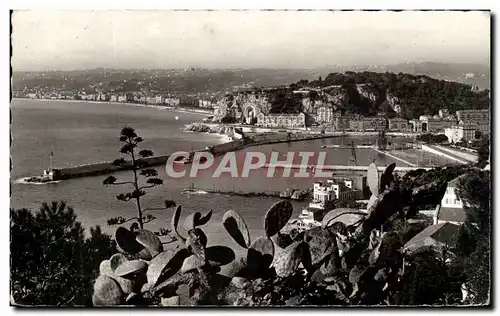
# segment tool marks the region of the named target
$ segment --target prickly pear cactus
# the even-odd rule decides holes
[[[385,169],[381,176],[379,190],[383,192],[386,188],[389,188],[390,184],[394,181],[394,177],[393,173],[395,169],[396,165],[396,163],[391,163],[393,164],[388,165]]]
[[[271,239],[267,237],[261,236],[256,239],[249,247],[247,253],[247,263],[249,270],[253,272],[258,274],[259,272],[269,268],[269,267],[273,261],[274,255],[274,245]]]
[[[154,257],[163,251],[163,246],[160,239],[152,232],[148,230],[144,229],[140,229],[136,231],[136,238],[137,242],[141,244],[144,248],[148,250],[152,257]]]
[[[335,236],[327,229],[322,227],[315,227],[305,232],[304,237],[304,241],[308,243],[311,255],[312,263],[314,266],[324,260],[327,256],[331,255],[332,251],[336,248],[334,245],[334,240]]]
[[[127,254],[135,254],[141,251],[144,247],[138,242],[137,242],[135,234],[127,229],[123,227],[118,227],[115,232],[115,236],[114,237],[117,245],[117,249],[122,253]]]
[[[289,246],[281,253],[279,257],[276,258],[273,264],[277,275],[280,277],[284,278],[289,276],[296,272],[302,260],[303,255],[302,250],[301,243],[295,242]]]
[[[234,251],[230,248],[225,246],[212,246],[206,248],[206,257],[207,263],[211,265],[212,266],[221,266],[226,265],[234,261],[235,259],[235,255]]]
[[[231,236],[238,244],[244,248],[248,248],[250,245],[250,235],[246,223],[243,219],[236,211],[230,210],[225,213],[222,220],[223,221],[223,225],[228,232]]]
[[[294,241],[289,234],[283,234],[279,232],[274,236],[271,238],[273,238],[276,245],[281,248],[284,249],[286,248],[294,242]]]
[[[126,276],[137,274],[141,272],[145,272],[148,266],[147,263],[141,260],[129,260],[131,261],[127,261],[123,262],[120,266],[118,266],[114,272],[115,275],[121,277],[128,277]]]
[[[193,229],[198,226],[202,226],[206,224],[210,219],[212,215],[212,210],[208,212],[203,217],[200,212],[196,212],[189,215],[186,218],[184,222],[184,227],[187,231]]]
[[[97,279],[94,285],[94,292],[92,300],[94,306],[110,306],[117,305],[121,304],[124,298],[124,294],[121,289],[119,285],[116,281],[109,277],[105,275],[100,275]]]
[[[286,200],[283,200],[276,203],[270,207],[265,216],[264,224],[267,237],[271,237],[277,234],[287,223],[290,219],[292,215],[293,211],[293,207],[290,201]]]

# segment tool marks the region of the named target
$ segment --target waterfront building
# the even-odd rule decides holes
[[[474,121],[489,121],[490,119],[490,110],[488,109],[485,109],[481,110],[464,110],[456,111],[457,120],[460,121],[468,122],[470,123]]]
[[[154,103],[157,104],[162,104],[163,102],[163,96],[159,95],[160,96],[156,96],[154,100]]]
[[[369,131],[375,131],[384,130],[386,127],[386,123],[387,125],[386,119],[383,117],[356,117],[358,118],[351,119],[349,122],[349,129],[353,131],[358,131],[362,132]]]
[[[408,131],[408,121],[402,118],[391,118],[389,119],[388,120],[388,125],[389,131],[393,131],[404,132]]]
[[[314,183],[313,188],[313,200],[308,206],[312,208],[320,209],[324,208],[326,203],[333,200],[344,201],[354,200],[362,198],[362,194],[361,190],[353,189],[353,181],[349,179],[345,179],[345,181],[338,181],[334,179],[330,179],[325,182],[318,181]]]
[[[450,181],[449,181],[444,195],[441,201],[440,206],[436,210],[433,217],[433,221],[434,225],[448,222],[449,223],[457,224],[461,225],[465,221],[466,215],[463,205],[463,202],[459,200],[456,194],[455,190],[460,181],[466,175],[462,175]]]
[[[349,130],[350,126],[350,121],[355,117],[352,115],[346,115],[344,116],[336,114],[333,118],[333,129],[336,131],[345,131]]]
[[[315,118],[316,122],[322,125],[332,125],[333,123],[333,114],[334,112],[332,107],[326,106],[322,106],[317,108],[317,113]]]
[[[117,102],[117,96],[115,95],[111,95],[110,97],[110,101],[113,102]]]
[[[445,129],[445,134],[447,137],[449,142],[451,143],[455,143],[463,141],[471,141],[476,139],[476,128],[472,125],[456,125]]]
[[[277,127],[300,128],[304,128],[306,125],[306,117],[304,113],[294,114],[286,114],[282,113],[276,114],[271,114],[265,115],[264,113],[260,113],[257,117],[257,125],[264,127]]]
[[[121,95],[119,96],[118,97],[118,102],[126,102],[127,100],[127,96],[125,95]]]
[[[421,132],[428,133],[443,132],[447,128],[451,127],[452,125],[456,124],[456,120],[438,118],[426,116],[420,116],[419,120],[415,119],[409,121],[410,126],[410,130],[414,132]]]
[[[170,106],[178,106],[180,103],[180,99],[178,98],[170,97],[166,97],[164,101],[166,102],[164,103]]]

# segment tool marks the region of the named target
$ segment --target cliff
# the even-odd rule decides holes
[[[490,105],[490,94],[489,90],[478,91],[472,87],[462,83],[440,80],[421,75],[366,72],[357,73],[353,72],[331,73],[322,80],[309,81],[302,80],[287,87],[268,88],[229,94],[220,100],[213,121],[222,122],[249,122],[260,113],[294,113],[303,112],[308,115],[315,116],[318,108],[324,106],[331,107],[335,111],[339,111],[343,114],[360,114],[366,116],[372,116],[383,113],[402,116],[407,119],[417,118],[421,115],[436,115],[440,109],[447,109],[452,113],[459,110],[476,109],[487,109]]]

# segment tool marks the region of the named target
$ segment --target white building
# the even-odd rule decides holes
[[[465,175],[463,175],[454,179],[449,182],[445,193],[441,201],[440,205],[434,215],[433,225],[449,222],[455,224],[462,224],[465,220],[465,212],[462,201],[460,201],[455,192],[455,188],[456,189],[459,182]]]
[[[476,139],[476,129],[471,125],[456,125],[445,129],[445,134],[447,137],[449,142],[451,143],[455,143],[463,141],[471,141],[475,139]]]
[[[306,125],[306,119],[304,113],[294,114],[271,114],[265,115],[264,113],[260,113],[257,117],[257,125],[265,127],[277,127],[300,128],[304,128]]]
[[[313,201],[308,205],[312,208],[324,208],[325,204],[329,201],[336,200],[342,201],[353,200],[361,198],[362,194],[361,190],[356,190],[352,188],[353,184],[352,180],[345,179],[343,182],[339,182],[332,179],[330,179],[325,182],[315,182],[313,188]]]

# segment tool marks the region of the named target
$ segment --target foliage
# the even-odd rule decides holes
[[[83,226],[76,219],[75,211],[62,202],[43,203],[39,211],[35,213],[27,209],[10,210],[11,225],[10,229],[11,283],[12,303],[24,305],[44,305],[61,306],[90,305],[93,281],[98,273],[98,265],[100,261],[116,252],[115,244],[108,235],[102,233],[99,226],[90,229],[90,237],[85,239]]]
[[[116,255],[100,264],[111,264],[109,269],[103,269],[95,285],[94,300],[95,305],[135,304],[177,306],[181,300],[187,305],[225,305],[254,306],[277,305],[382,305],[405,304],[451,304],[459,302],[461,275],[458,270],[447,266],[446,254],[419,254],[409,258],[402,250],[403,245],[424,226],[412,227],[405,221],[413,216],[408,205],[412,206],[421,202],[422,196],[442,196],[443,192],[435,189],[435,184],[409,188],[401,179],[387,176],[392,182],[385,185],[385,190],[372,201],[367,216],[354,208],[353,212],[362,214],[362,220],[350,225],[342,225],[336,220],[341,214],[349,213],[349,209],[334,209],[324,217],[328,219],[321,227],[317,227],[300,234],[293,230],[288,233],[282,231],[292,214],[292,204],[286,200],[279,201],[267,211],[264,220],[266,234],[252,241],[245,221],[236,211],[227,211],[223,217],[223,225],[233,239],[246,250],[246,255],[237,258],[233,249],[223,246],[207,246],[209,239],[201,228],[211,219],[211,211],[204,216],[200,213],[191,214],[186,218],[183,230],[179,225],[181,210],[180,205],[173,215],[171,228],[177,237],[177,247],[149,251],[152,246],[159,243],[152,238],[137,245],[140,240],[140,232],[123,231],[115,233],[119,248],[129,258],[114,265]],[[148,259],[142,258],[141,264],[134,261],[142,255],[146,248],[152,256]],[[102,292],[103,287],[120,289],[112,292]],[[442,280],[432,281],[428,278],[440,276]],[[385,233],[378,232],[382,226]],[[115,293],[112,298],[108,293]]]
[[[130,157],[130,161],[120,158],[115,160],[113,164],[132,171],[133,179],[130,181],[117,182],[117,178],[113,176],[108,176],[103,182],[104,186],[113,185],[128,185],[132,186],[133,191],[119,194],[115,197],[121,201],[127,201],[134,200],[137,211],[137,216],[127,219],[121,216],[109,219],[108,225],[122,224],[135,219],[137,222],[133,223],[131,227],[143,229],[145,223],[153,221],[156,217],[151,214],[146,212],[159,209],[144,208],[141,204],[141,198],[147,194],[145,190],[150,189],[163,184],[163,180],[157,177],[158,173],[156,169],[152,168],[148,168],[147,158],[154,155],[153,151],[146,149],[138,150],[139,145],[143,142],[143,138],[138,136],[133,128],[129,127],[125,127],[121,129],[120,140],[123,144],[120,150],[121,153]],[[176,206],[174,201],[165,200],[165,209]],[[145,184],[140,181],[140,177],[144,179]]]
[[[461,179],[456,190],[457,195],[464,205],[466,212],[466,221],[460,233],[458,245],[462,258],[463,266],[467,280],[467,284],[468,290],[472,293],[471,303],[478,304],[483,304],[489,302],[491,283],[490,260],[491,262],[491,207],[490,203],[491,199],[491,195],[490,191],[491,181],[489,172],[480,171],[468,173],[467,176]]]
[[[348,103],[340,105],[346,113],[351,113],[367,115],[373,115],[380,113],[387,112],[384,102],[388,93],[394,97],[398,98],[402,116],[408,119],[414,119],[422,115],[436,115],[440,109],[447,108],[452,113],[458,110],[475,109],[485,109],[490,107],[489,90],[476,92],[469,86],[465,84],[436,79],[422,75],[414,75],[403,73],[398,73],[354,72],[348,71],[344,73],[330,73],[321,81],[310,81],[308,86],[317,87],[342,86],[348,97]],[[376,96],[374,102],[359,94],[357,84],[366,85],[362,88]],[[296,84],[304,86],[304,81]]]
[[[489,160],[490,160],[490,141],[489,137],[482,137],[478,143],[478,160],[477,165],[479,168],[483,168],[487,165]]]
[[[442,134],[437,134],[437,135],[428,133],[430,134],[425,134],[417,136],[417,140],[430,144],[439,144],[448,142],[448,139],[446,135]]]

